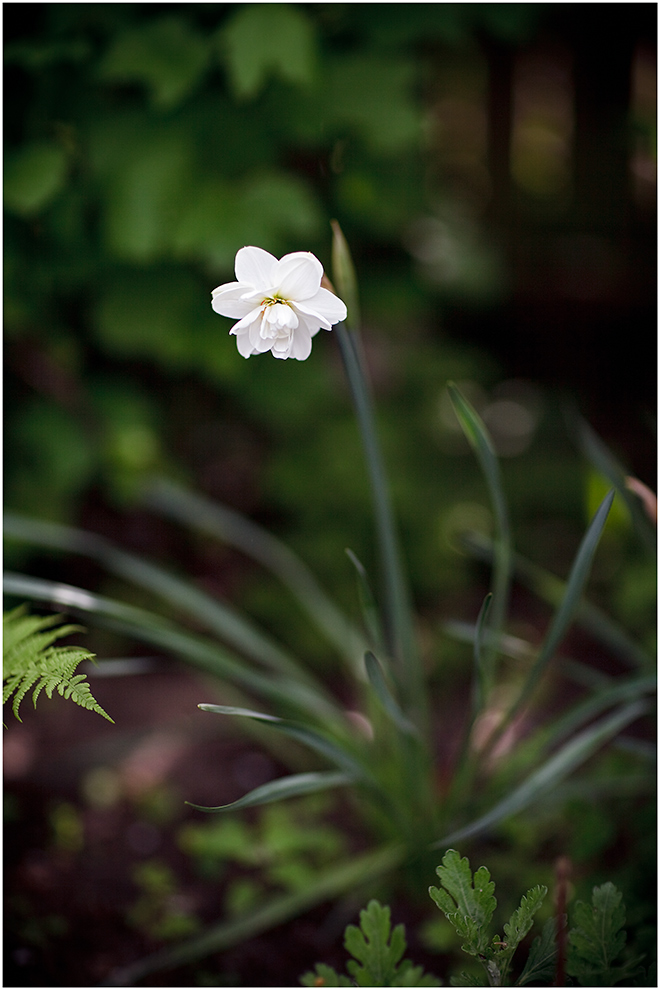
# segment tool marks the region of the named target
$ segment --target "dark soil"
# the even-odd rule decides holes
[[[5,922],[4,987],[93,986],[113,979],[111,974],[171,943],[151,937],[130,919],[141,892],[134,875],[140,864],[156,861],[167,866],[175,878],[175,890],[169,898],[172,909],[194,917],[204,926],[222,917],[223,882],[200,877],[176,841],[184,823],[210,819],[184,804],[186,800],[205,805],[219,805],[278,775],[280,769],[257,742],[239,736],[229,724],[197,709],[197,703],[223,700],[204,678],[160,659],[150,671],[132,676],[90,677],[93,695],[116,722],[114,726],[62,699],[40,699],[35,713],[27,699],[21,708],[22,724],[6,711],[5,752]],[[139,982],[148,986],[298,986],[300,976],[320,960],[344,970],[343,930],[365,904],[350,901],[326,904],[285,925],[184,968],[155,973]],[[409,938],[409,957],[440,973],[439,958],[429,957]],[[394,909],[394,922],[411,920]]]

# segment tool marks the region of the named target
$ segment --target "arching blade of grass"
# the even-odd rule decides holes
[[[634,678],[628,678],[597,691],[552,722],[546,732],[547,738],[546,747],[554,747],[594,718],[598,716],[608,709],[625,702],[631,702],[649,695],[655,695],[657,688],[657,682],[654,675]]]
[[[358,592],[364,625],[371,643],[372,649],[385,650],[385,639],[377,605],[369,581],[366,570],[361,562],[352,550],[347,548],[345,552],[356,570],[358,581]]]
[[[354,664],[356,657],[360,657],[365,647],[363,638],[321,588],[311,570],[284,544],[260,526],[234,510],[193,493],[166,479],[158,478],[150,482],[142,496],[143,503],[150,508],[193,529],[207,534],[245,553],[275,575],[289,589],[318,627],[347,660]]]
[[[579,446],[595,469],[606,478],[623,500],[629,511],[633,525],[643,546],[654,555],[657,549],[657,535],[639,500],[629,489],[626,483],[626,471],[602,440],[580,416],[575,415],[572,419]]]
[[[567,632],[577,610],[582,594],[590,573],[594,556],[615,495],[614,491],[610,491],[603,500],[583,538],[573,563],[567,582],[564,596],[547,633],[534,664],[519,696],[507,718],[507,725],[515,713],[528,701],[545,669]]]
[[[650,704],[637,700],[611,713],[573,738],[522,783],[484,815],[472,822],[457,829],[433,844],[432,848],[442,848],[487,832],[505,819],[519,812],[547,793],[576,769],[584,763],[625,727],[650,710]]]
[[[606,686],[576,704],[557,718],[550,719],[547,723],[519,742],[516,752],[516,766],[518,775],[529,772],[551,753],[577,733],[585,729],[606,712],[622,705],[654,696],[656,692],[656,681],[654,677],[627,678]]]
[[[295,679],[255,671],[247,664],[213,642],[188,632],[156,614],[61,583],[42,580],[7,572],[4,576],[4,589],[7,594],[61,606],[77,614],[94,616],[104,624],[127,636],[157,646],[167,653],[176,655],[195,666],[257,695],[261,698],[285,706],[286,711],[294,706],[304,714],[337,721],[341,719],[340,713],[331,699],[317,692]]]
[[[503,630],[507,614],[512,572],[513,552],[508,511],[501,476],[499,464],[486,428],[476,411],[453,383],[448,383],[448,390],[456,414],[462,429],[474,451],[486,481],[495,519],[496,533],[493,555],[492,602],[490,606],[489,630],[493,635],[485,636],[480,665],[482,694],[488,696],[495,680],[496,644]]]
[[[356,781],[377,786],[370,772],[346,749],[325,735],[306,725],[266,713],[229,706],[209,704],[201,704],[197,706],[202,710],[216,714],[243,717],[269,723],[275,729],[294,739],[322,756]]]
[[[484,671],[484,639],[488,636],[487,619],[493,597],[490,592],[483,601],[476,624],[473,647],[474,653],[474,666],[472,716],[471,722],[473,723],[476,716],[482,709],[485,703],[487,687]]]
[[[593,604],[584,600],[579,603],[574,616],[575,623],[588,632],[630,666],[646,666],[654,660],[624,629],[611,619],[609,615]],[[543,601],[556,608],[561,604],[566,592],[566,582],[516,553],[513,559],[514,575],[519,582],[539,597]],[[471,533],[463,538],[463,543],[467,551],[480,560],[492,561],[494,556],[493,543],[480,534]]]
[[[111,572],[155,594],[177,610],[192,617],[220,636],[227,644],[259,663],[281,673],[292,675],[304,683],[313,684],[313,678],[300,664],[231,607],[212,598],[198,589],[190,582],[176,577],[161,567],[148,562],[115,546],[104,538],[72,527],[6,514],[4,521],[5,534],[12,538],[40,546],[78,554],[94,559]]]
[[[365,665],[369,682],[382,708],[399,731],[407,735],[418,737],[417,727],[405,716],[397,702],[394,698],[386,682],[385,677],[379,662],[371,651],[367,651],[365,655]]]
[[[355,894],[365,884],[370,891],[379,878],[397,868],[405,860],[406,851],[402,846],[392,845],[336,865],[317,876],[313,884],[301,891],[279,896],[239,919],[214,925],[201,935],[174,947],[163,950],[112,973],[102,985],[112,987],[134,985],[148,975],[193,963],[245,941],[286,922],[300,914],[350,891]]]
[[[295,774],[273,780],[252,790],[241,798],[228,804],[215,807],[205,807],[187,801],[186,804],[197,810],[208,813],[214,813],[238,810],[242,808],[254,807],[286,799],[337,787],[349,785],[355,782],[355,778],[348,774],[340,772],[321,771]]]

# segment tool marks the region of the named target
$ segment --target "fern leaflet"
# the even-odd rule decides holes
[[[19,707],[26,694],[33,689],[33,702],[35,706],[39,695],[43,690],[50,699],[54,691],[84,708],[97,712],[109,721],[114,722],[94,698],[84,675],[74,673],[80,662],[86,659],[93,659],[94,655],[82,648],[69,646],[61,647],[52,645],[55,641],[80,630],[79,626],[61,623],[61,616],[34,616],[27,614],[25,605],[3,614],[3,705],[13,696],[12,711],[20,722]]]

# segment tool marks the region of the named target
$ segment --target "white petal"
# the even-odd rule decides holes
[[[278,294],[288,300],[308,299],[316,295],[319,289],[323,271],[322,265],[314,255],[308,252],[296,252],[285,256],[279,261],[275,275],[277,281],[276,286]]]
[[[307,330],[312,338],[320,331],[321,327],[319,320],[314,316],[310,316],[301,312],[299,308],[297,310],[297,314],[299,318],[299,324]]]
[[[254,352],[259,352],[263,351],[263,339],[261,335],[262,323],[262,318],[260,316],[250,324],[247,330],[252,347]]]
[[[312,347],[312,341],[310,333],[305,326],[301,324],[296,330],[293,339],[292,356],[298,360],[306,360],[310,355]]]
[[[244,358],[248,358],[254,351],[249,339],[249,334],[245,332],[236,335],[236,340],[238,351]]]
[[[238,250],[235,261],[235,271],[238,281],[255,288],[271,289],[273,283],[273,274],[278,263],[275,257],[263,249],[251,245]]]
[[[251,304],[242,299],[246,287],[240,283],[229,283],[213,289],[212,296],[212,309],[218,314],[236,319],[245,315],[253,308]]]
[[[271,324],[279,329],[284,328],[292,330],[297,326],[299,321],[297,316],[291,307],[285,304],[278,303],[266,307],[264,318]]]
[[[238,333],[250,327],[250,325],[259,320],[261,313],[261,307],[253,308],[235,324],[231,327],[230,333]]]
[[[326,289],[321,287],[314,297],[305,300],[300,309],[307,313],[312,314],[318,317],[322,325],[329,324],[333,324],[345,320],[347,315],[347,310],[345,305],[342,300],[333,293]],[[328,325],[325,329],[329,329]]]

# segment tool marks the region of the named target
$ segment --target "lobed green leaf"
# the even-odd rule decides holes
[[[613,962],[625,947],[626,933],[624,929],[626,915],[621,893],[610,881],[593,889],[591,906],[578,900],[574,908],[574,925],[569,934],[569,952],[566,972],[577,978],[581,986],[612,986],[624,977],[625,967],[614,967]],[[635,966],[640,960],[634,960]]]
[[[489,938],[486,929],[492,918],[497,902],[494,895],[495,884],[490,879],[490,874],[486,867],[480,867],[473,875],[467,857],[461,858],[458,852],[450,848],[443,857],[442,863],[436,870],[444,890],[432,886],[428,889],[430,896],[454,926],[461,938],[465,940],[464,950],[474,955],[485,955],[489,945]]]
[[[554,976],[557,953],[557,944],[556,940],[557,928],[557,922],[556,918],[551,918],[545,924],[541,934],[535,938],[532,944],[529,955],[523,970],[515,986],[523,986],[533,982],[548,981]],[[565,918],[562,923],[565,924]]]

